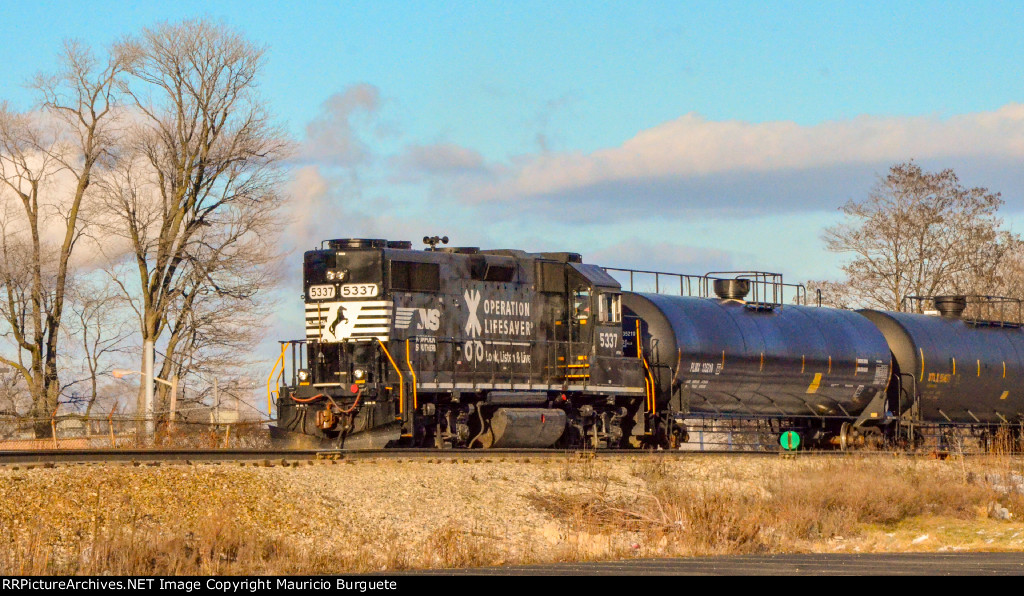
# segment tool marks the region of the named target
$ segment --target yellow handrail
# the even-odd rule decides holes
[[[644,375],[645,391],[645,401],[649,412],[654,412],[653,401],[653,395],[654,391],[653,384],[653,376],[648,383],[649,372],[649,368],[643,354],[640,320],[636,319],[636,338],[637,358],[642,361]]]
[[[409,339],[405,341],[406,347],[407,364],[409,368],[409,371],[412,377],[413,405],[414,410],[418,408],[417,383],[416,376],[411,363],[410,352]]]
[[[377,340],[382,349],[396,371],[399,375],[400,379],[400,386],[399,384],[400,391],[399,414],[404,414],[404,376],[387,349],[384,343],[378,337]]]
[[[645,357],[642,360],[646,374],[645,375],[645,386],[649,386],[650,390],[648,396],[648,404],[649,412],[653,414],[656,408],[655,383],[653,376]]]
[[[282,350],[280,356],[275,362],[271,371],[267,379],[267,395],[268,417],[272,417],[272,411],[271,413],[272,404],[271,393],[272,395],[271,383],[278,365],[281,364],[283,373],[284,367],[284,359],[287,348],[287,344],[282,344]]]

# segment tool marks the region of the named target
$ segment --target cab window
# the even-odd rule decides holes
[[[579,289],[574,292],[574,301],[573,316],[575,320],[584,321],[590,317],[591,309],[591,297],[589,289]]]
[[[621,294],[601,293],[599,296],[599,322],[604,323],[621,323]]]

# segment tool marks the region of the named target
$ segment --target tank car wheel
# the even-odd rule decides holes
[[[848,422],[843,422],[841,426],[839,439],[840,439],[840,451],[846,451],[850,449],[852,445],[852,440],[851,433],[852,425]]]
[[[891,444],[897,448],[912,452],[917,451],[924,445],[924,436],[919,429],[901,425],[901,426],[891,433]]]
[[[678,449],[683,443],[687,443],[689,440],[688,432],[685,424],[678,422],[673,422],[669,443],[670,443],[670,448],[674,449]]]

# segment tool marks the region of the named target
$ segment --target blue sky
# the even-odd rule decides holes
[[[805,125],[863,114],[890,115],[953,114],[994,109],[1020,96],[1024,82],[1016,68],[1024,57],[1021,4],[1013,2],[543,2],[108,2],[2,2],[6,38],[0,49],[5,87],[11,87],[49,64],[62,39],[74,36],[98,45],[160,20],[205,15],[228,22],[272,48],[263,85],[275,109],[297,129],[314,116],[325,96],[358,81],[374,84],[402,111],[409,131],[427,137],[440,134],[498,157],[513,147],[528,151],[530,141],[515,129],[532,125],[544,110],[563,147],[588,151],[620,142],[639,131],[694,110],[712,120],[737,119],[748,121],[792,120]]]
[[[6,32],[0,47],[0,96],[28,108],[32,96],[20,86],[35,72],[52,68],[62,38],[77,37],[98,47],[161,20],[205,16],[221,20],[270,47],[261,93],[302,147],[290,166],[294,249],[308,248],[321,238],[372,235],[406,240],[445,232],[459,244],[576,251],[601,264],[704,272],[710,269],[762,269],[783,272],[789,281],[838,276],[842,257],[824,252],[820,229],[838,220],[837,207],[847,199],[864,197],[878,176],[896,161],[915,158],[927,168],[953,167],[966,184],[987,186],[1004,194],[1007,223],[1020,232],[1024,177],[1019,167],[1024,151],[1024,91],[1024,4],[1011,2],[377,2],[0,2]]]

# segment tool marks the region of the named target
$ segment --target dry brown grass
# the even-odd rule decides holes
[[[214,466],[162,468],[102,467],[0,471],[0,574],[78,574],[159,575],[345,573],[437,567],[457,567],[652,556],[814,551],[959,548],[1024,549],[1024,526],[1015,519],[1024,515],[1024,464],[1018,459],[997,456],[943,461],[883,457],[813,458],[643,458],[628,462],[576,457],[550,461],[467,464],[388,463],[265,468]],[[986,507],[996,500],[1016,516],[1010,522],[987,519]]]
[[[256,423],[241,423],[225,425],[178,423],[172,426],[165,424],[159,426],[153,438],[151,446],[169,449],[211,449],[222,448],[261,449],[270,447],[270,441],[262,424]],[[150,446],[133,443],[135,447]]]
[[[493,561],[482,557],[478,542],[455,530],[440,533],[432,539],[424,557],[414,557],[398,535],[387,536],[392,548],[379,550],[379,545],[366,543],[366,547],[378,547],[372,551],[357,543],[351,551],[327,552],[323,549],[306,548],[295,541],[244,530],[231,522],[228,515],[212,513],[201,520],[199,527],[187,525],[145,529],[123,525],[99,527],[95,533],[82,536],[60,555],[55,552],[46,528],[41,525],[31,525],[18,532],[9,532],[7,528],[0,528],[7,540],[0,542],[0,573],[7,575],[205,575],[298,574],[378,571],[382,569],[396,570],[432,566],[450,567],[486,564]],[[357,542],[363,537],[351,536]]]
[[[729,489],[729,483],[683,482],[670,470],[674,464],[662,458],[643,459],[632,466],[634,475],[644,480],[647,490],[634,494],[610,494],[602,488],[531,495],[533,504],[568,522],[572,531],[600,535],[635,533],[643,543],[659,545],[662,552],[687,555],[728,554],[812,550],[831,539],[856,537],[875,527],[888,531],[902,523],[923,518],[977,519],[994,500],[1018,515],[1024,513],[1024,496],[1019,490],[1000,489],[993,481],[1021,469],[1008,458],[997,457],[922,463],[915,460],[889,460],[877,457],[854,457],[793,464],[789,466],[765,466],[762,481],[751,480]]]

